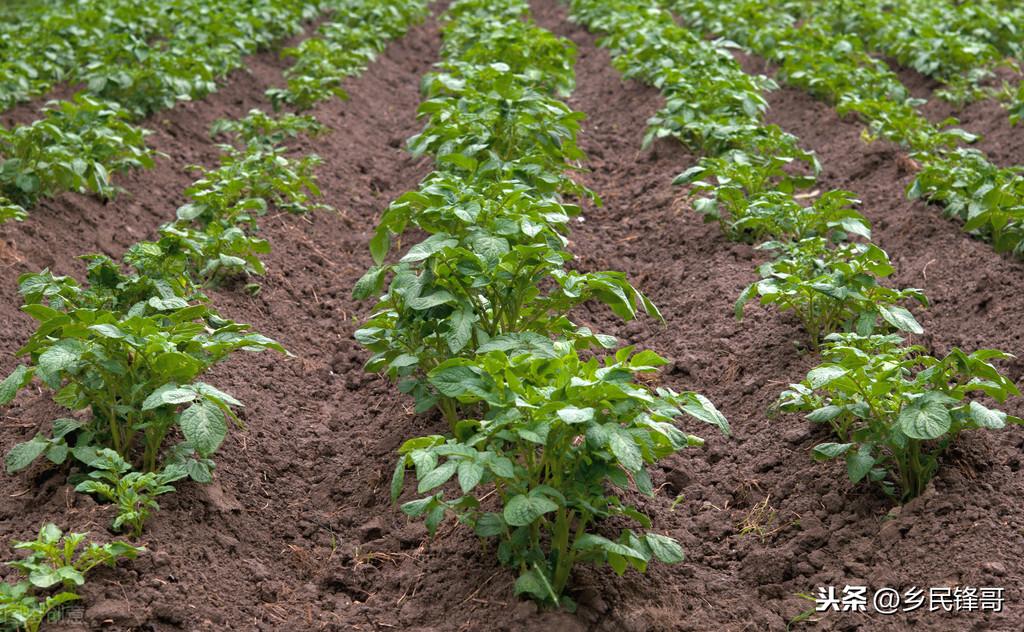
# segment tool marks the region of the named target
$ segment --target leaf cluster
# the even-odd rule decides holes
[[[85,574],[99,565],[114,566],[119,559],[133,559],[146,549],[118,541],[102,545],[90,541],[81,551],[87,533],[64,533],[52,523],[42,527],[36,540],[15,543],[13,548],[28,551],[28,556],[6,563],[26,578],[15,583],[0,582],[0,623],[14,623],[20,631],[36,632],[50,612],[62,605],[80,598],[74,591],[85,583]],[[39,595],[39,591],[52,591],[56,587],[60,592]]]
[[[660,389],[653,393],[636,381],[639,375],[656,371],[666,361],[649,350],[634,354],[631,347],[620,348],[612,358],[582,361],[566,341],[554,342],[540,335],[506,335],[495,339],[483,355],[472,361],[453,359],[431,372],[430,380],[463,405],[483,404],[482,418],[460,420],[454,438],[431,436],[406,441],[392,481],[392,498],[400,496],[407,467],[415,470],[418,494],[430,494],[402,505],[405,514],[424,517],[431,533],[449,511],[481,537],[498,537],[498,560],[521,569],[515,589],[545,603],[571,604],[562,594],[575,562],[607,563],[619,576],[631,567],[643,573],[653,558],[670,564],[684,560],[680,545],[667,536],[624,529],[614,541],[593,531],[602,520],[622,516],[650,529],[650,518],[625,502],[622,493],[631,489],[653,496],[653,486],[645,465],[702,441],[679,430],[673,422],[685,412],[728,433],[728,424],[708,400],[696,394]],[[498,492],[501,507],[494,511],[486,500],[491,488]],[[459,488],[453,498],[440,488],[455,478]],[[549,543],[539,536],[549,534]]]
[[[129,252],[128,260],[140,271],[161,276],[186,274],[206,285],[213,285],[239,276],[264,275],[265,267],[261,257],[271,251],[268,242],[258,236],[258,219],[272,208],[296,214],[302,214],[330,207],[312,201],[321,194],[314,171],[322,162],[314,153],[297,158],[288,158],[289,150],[278,143],[299,135],[320,133],[322,128],[313,119],[289,115],[273,118],[258,110],[237,121],[218,123],[213,130],[218,134],[229,133],[235,136],[242,146],[222,145],[221,164],[212,170],[194,166],[201,176],[185,192],[190,201],[176,210],[176,220],[160,227],[158,241],[137,243]]]
[[[111,182],[110,173],[153,166],[153,152],[145,144],[145,131],[129,123],[127,113],[116,104],[104,102],[85,95],[77,95],[70,101],[53,101],[45,108],[43,118],[29,125],[18,126],[9,130],[0,128],[0,194],[15,204],[24,207],[33,206],[42,196],[51,196],[64,191],[92,192],[107,198],[113,197],[117,190]]]
[[[925,353],[920,346],[907,346],[899,336],[861,336],[857,334],[833,334],[823,347],[824,362],[809,372],[803,382],[793,385],[780,396],[777,406],[785,412],[805,411],[809,420],[829,426],[835,440],[817,445],[812,453],[816,459],[844,458],[851,482],[871,481],[896,501],[903,502],[921,494],[939,467],[939,458],[963,431],[982,428],[1001,429],[1008,423],[1021,424],[1022,420],[984,405],[976,396],[988,397],[1000,403],[1020,393],[1013,381],[1000,374],[991,361],[1012,357],[1001,351],[984,349],[968,354],[956,348],[940,359]]]
[[[810,237],[787,243],[768,242],[761,247],[778,250],[780,256],[758,268],[761,279],[749,285],[741,294],[735,305],[736,318],[742,318],[744,304],[758,296],[762,305],[774,305],[784,311],[794,311],[815,347],[824,336],[837,331],[853,331],[865,335],[890,329],[920,334],[924,331],[910,311],[899,304],[911,299],[927,306],[927,300],[922,291],[915,289],[893,289],[880,284],[879,280],[892,274],[894,270],[886,253],[873,244],[845,243],[833,246],[824,237]]]
[[[75,486],[75,491],[92,494],[102,499],[117,504],[118,513],[112,525],[115,532],[130,527],[134,537],[140,537],[145,523],[152,512],[160,509],[154,497],[174,491],[173,483],[189,475],[187,468],[180,463],[172,463],[159,472],[138,472],[114,450],[104,448],[97,451],[88,464],[92,468],[87,479]]]
[[[189,300],[176,291],[180,285],[147,275],[122,272],[116,262],[97,254],[88,259],[88,285],[84,287],[72,278],[55,276],[48,271],[23,275],[18,282],[26,303],[23,310],[38,322],[38,328],[19,352],[31,361],[21,365],[0,384],[0,405],[8,402],[35,378],[55,391],[54,402],[72,411],[89,411],[88,421],[56,419],[51,436],[40,434],[28,442],[16,445],[5,458],[8,471],[22,470],[43,454],[56,464],[64,461],[69,451],[88,466],[98,448],[111,448],[146,471],[157,471],[166,436],[176,427],[184,436],[184,448],[204,458],[213,454],[225,437],[229,420],[235,418],[232,408],[241,405],[235,398],[195,379],[236,350],[284,349],[274,341],[249,331],[247,326],[220,318],[203,300]],[[193,478],[209,480],[209,471],[193,473]]]

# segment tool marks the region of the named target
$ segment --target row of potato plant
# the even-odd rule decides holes
[[[35,379],[53,391],[54,402],[71,414],[51,421],[50,428],[13,447],[4,458],[9,474],[26,468],[42,457],[56,466],[72,465],[70,480],[79,492],[92,494],[117,506],[112,529],[139,536],[151,513],[159,508],[155,498],[173,490],[173,483],[187,477],[202,483],[212,481],[213,455],[225,438],[230,422],[241,423],[234,410],[242,405],[236,398],[201,380],[210,367],[238,351],[284,350],[279,344],[215,313],[193,280],[192,267],[176,265],[177,253],[144,243],[131,247],[121,263],[103,255],[87,255],[86,284],[45,271],[20,276],[18,285],[26,304],[21,309],[38,322],[37,329],[17,354],[29,358],[0,383],[0,404],[7,404]],[[133,557],[143,550],[119,541],[103,547],[93,544],[75,562],[73,555],[86,534],[71,534],[62,542],[58,528],[48,524],[35,542],[16,545],[34,551],[31,557],[8,563],[27,577],[0,590],[0,615],[28,630],[36,630],[48,613],[79,597],[73,590],[84,583],[84,572],[102,560],[112,565],[120,556]],[[146,267],[136,261],[141,250],[146,252]]]
[[[242,119],[218,121],[210,131],[233,141],[223,145],[220,167],[201,170],[201,177],[185,192],[191,200],[177,210],[176,220],[159,228],[160,239],[131,246],[120,263],[99,255],[86,256],[88,285],[45,271],[20,278],[26,312],[41,323],[20,353],[31,358],[0,384],[0,403],[7,403],[35,378],[55,391],[54,402],[75,412],[72,417],[53,420],[52,429],[14,447],[4,459],[9,472],[20,470],[42,457],[55,464],[76,463],[75,489],[116,505],[117,513],[111,528],[140,536],[161,495],[174,491],[174,483],[187,477],[200,483],[212,480],[215,454],[242,404],[232,396],[198,379],[213,365],[236,351],[285,350],[277,343],[217,315],[209,306],[201,286],[265,272],[260,257],[270,246],[256,235],[258,217],[271,208],[299,214],[323,207],[312,200],[319,195],[313,171],[320,161],[315,155],[292,158],[282,144],[299,135],[315,136],[325,130],[313,117],[284,114],[273,117],[255,109]],[[0,616],[31,631],[69,602],[79,598],[73,589],[85,582],[84,573],[99,563],[114,564],[119,557],[132,558],[144,549],[122,542],[90,547],[75,556],[86,534],[62,535],[54,525],[46,525],[35,542],[16,543],[15,548],[32,550],[32,556],[8,563],[26,578],[0,588]],[[365,44],[375,51],[402,29],[376,29],[380,41]],[[373,3],[365,5],[368,21],[379,15]],[[346,71],[355,75],[361,68],[353,64]]]
[[[966,231],[991,241],[997,251],[1024,255],[1024,186],[1020,166],[998,167],[981,152],[962,143],[975,141],[977,137],[957,128],[955,118],[934,125],[917,110],[922,101],[912,98],[897,76],[885,64],[869,55],[863,42],[855,35],[835,32],[828,20],[812,14],[798,21],[787,5],[755,0],[667,0],[664,4],[677,11],[687,25],[705,34],[723,35],[778,65],[779,79],[835,104],[839,114],[855,113],[867,123],[866,138],[882,137],[904,146],[919,167],[907,194],[912,198],[923,198],[943,206],[947,215],[960,218]]]
[[[345,99],[347,95],[341,86],[342,79],[361,73],[389,41],[405,33],[411,25],[423,19],[428,13],[429,0],[414,0],[396,3],[392,0],[351,0],[347,2],[335,2],[329,20],[319,27],[317,36],[305,40],[295,47],[284,49],[282,56],[296,60],[285,72],[287,87],[269,89],[267,95],[276,107],[286,104],[301,110],[309,109],[319,102],[336,97]]]
[[[400,3],[387,0],[362,0],[356,3],[331,1],[259,0],[236,6],[214,7],[206,0],[179,2],[160,14],[159,24],[165,24],[167,16],[186,15],[174,25],[173,34],[152,44],[128,31],[117,31],[128,41],[107,42],[97,54],[105,61],[89,61],[74,74],[63,70],[63,80],[84,82],[86,87],[69,100],[48,103],[39,121],[7,130],[0,127],[0,222],[25,219],[26,211],[44,197],[67,191],[91,192],[110,199],[117,191],[110,174],[153,165],[154,154],[144,143],[147,132],[133,123],[156,111],[172,107],[177,101],[202,98],[216,89],[216,82],[243,64],[243,57],[300,31],[305,21],[326,10],[332,15],[320,30],[322,34],[282,53],[296,61],[287,72],[288,86],[268,91],[275,106],[285,103],[305,109],[333,95],[343,96],[340,81],[361,71],[386,42],[402,33],[425,14],[426,2]],[[127,15],[146,23],[150,9],[123,3],[103,10],[102,24],[123,24]],[[60,32],[65,19],[55,19],[50,27]]]
[[[202,175],[185,193],[191,200],[176,210],[176,220],[159,228],[159,240],[140,242],[128,248],[121,263],[100,255],[87,255],[87,285],[47,272],[25,275],[18,281],[27,305],[22,309],[41,322],[38,330],[18,354],[30,356],[31,364],[19,366],[0,386],[0,403],[6,403],[35,377],[57,391],[55,401],[72,410],[91,409],[91,421],[56,420],[50,437],[41,434],[13,449],[6,458],[9,471],[21,470],[41,456],[62,464],[70,453],[99,473],[78,487],[120,501],[132,490],[116,493],[118,485],[130,476],[135,482],[134,492],[150,496],[167,491],[167,485],[187,475],[198,481],[210,481],[212,464],[209,458],[223,440],[237,400],[208,385],[193,382],[212,365],[237,349],[283,349],[271,340],[245,332],[246,327],[222,319],[207,305],[202,286],[265,273],[261,256],[269,251],[269,244],[257,236],[257,219],[270,208],[300,214],[324,207],[312,200],[320,194],[313,171],[321,162],[314,154],[291,159],[283,143],[299,135],[317,135],[325,130],[314,118],[289,113],[274,117],[255,109],[241,119],[215,122],[211,133],[234,140],[221,146],[221,164],[212,170],[194,166]],[[117,521],[140,531],[148,511],[120,514]],[[177,426],[186,441],[166,451],[163,440]],[[181,466],[168,473],[161,465],[163,455]],[[153,503],[124,503],[125,507],[153,507]],[[379,31],[382,40],[398,33]],[[136,481],[134,468],[145,474]]]
[[[620,515],[649,530],[651,522],[620,490],[654,493],[645,465],[701,440],[679,430],[673,421],[685,413],[728,432],[727,422],[708,400],[695,393],[648,387],[638,378],[666,363],[655,352],[617,346],[615,339],[572,322],[571,309],[594,299],[628,321],[643,311],[659,319],[657,308],[618,272],[581,272],[569,269],[567,225],[581,210],[563,195],[597,197],[568,177],[584,156],[575,142],[583,116],[558,99],[574,88],[575,46],[534,25],[522,0],[456,0],[445,15],[443,63],[423,80],[425,129],[409,141],[413,152],[434,156],[436,170],[414,191],[399,197],[385,212],[370,247],[375,263],[354,289],[358,299],[383,294],[357,339],[374,352],[366,369],[387,374],[415,398],[418,413],[437,407],[448,421],[448,433],[409,439],[401,448],[392,483],[393,499],[401,497],[408,468],[415,473],[417,498],[401,505],[406,515],[423,517],[432,535],[449,512],[483,538],[496,538],[498,560],[518,570],[515,591],[547,605],[574,608],[566,592],[576,562],[607,563],[619,575],[631,567],[643,572],[652,559],[674,564],[684,557],[674,539],[651,531],[617,528],[604,519]],[[393,242],[413,228],[428,234],[394,263],[386,263]]]
[[[1024,85],[1020,82],[998,81],[996,70],[1003,68],[1019,76],[1021,55],[1024,50],[1024,6],[997,0],[966,3],[913,1],[897,3],[869,0],[852,3],[839,0],[811,4],[804,8],[815,13],[817,19],[823,19],[837,32],[858,36],[872,49],[942,83],[945,87],[935,92],[939,97],[958,105],[981,98],[997,98],[1008,110],[1011,124],[1016,125],[1024,116]]]
[[[980,393],[1001,402],[1018,392],[1013,382],[999,374],[989,360],[1007,358],[1008,354],[986,349],[968,355],[956,349],[940,360],[889,332],[923,333],[920,324],[901,303],[914,299],[926,305],[924,294],[914,289],[894,290],[878,282],[894,272],[885,252],[871,243],[869,222],[853,208],[858,203],[850,192],[800,193],[813,187],[819,167],[814,155],[799,148],[796,138],[763,121],[765,103],[759,91],[772,85],[766,78],[746,76],[721,42],[705,41],[677,25],[671,14],[638,3],[572,0],[572,16],[588,28],[605,34],[601,44],[611,50],[615,65],[626,74],[662,89],[667,106],[650,120],[647,138],[672,136],[707,155],[674,182],[690,185],[696,211],[719,224],[730,239],[762,242],[759,247],[776,253],[775,259],[759,267],[761,279],[744,289],[735,307],[739,318],[745,303],[752,298],[795,312],[816,349],[823,342],[824,363],[782,395],[777,406],[786,411],[807,411],[809,420],[830,425],[838,439],[814,447],[814,458],[845,458],[850,481],[875,481],[887,495],[901,502],[921,493],[938,466],[938,456],[965,428],[998,428],[1020,420],[966,398]]]
[[[6,404],[35,378],[55,390],[54,402],[79,414],[73,419],[56,419],[49,435],[42,433],[11,450],[6,459],[8,472],[23,469],[42,456],[59,465],[71,456],[91,470],[77,488],[121,504],[115,529],[131,528],[137,536],[158,495],[171,491],[170,483],[186,476],[202,482],[212,479],[212,456],[220,445],[240,403],[231,396],[197,379],[235,350],[285,349],[279,344],[220,317],[208,304],[202,287],[263,274],[262,256],[270,246],[257,236],[259,217],[271,208],[300,214],[326,207],[313,201],[319,194],[313,171],[320,161],[314,154],[291,159],[284,143],[295,136],[321,134],[325,128],[311,117],[288,114],[272,117],[256,109],[239,120],[217,121],[211,133],[232,140],[221,145],[220,165],[212,169],[194,167],[202,176],[184,192],[190,201],[177,209],[175,220],[160,227],[158,241],[142,241],[128,248],[121,262],[102,255],[87,255],[86,286],[69,277],[55,277],[48,269],[19,278],[19,288],[28,303],[22,308],[41,324],[18,354],[30,356],[29,365],[20,365],[0,385],[0,404]],[[377,50],[400,30],[376,30],[381,41],[372,44]],[[165,441],[176,429],[184,440],[169,448]],[[375,8],[368,3],[368,20]]]
[[[97,20],[77,24],[56,12],[31,23],[35,38],[19,48],[8,42],[12,55],[4,65],[35,76],[35,83],[20,81],[17,73],[7,76],[8,101],[24,99],[50,87],[53,81],[80,83],[85,87],[69,99],[49,102],[44,108],[42,118],[30,124],[0,130],[0,221],[25,219],[26,211],[42,198],[68,191],[93,193],[111,199],[117,191],[110,177],[114,173],[153,166],[154,153],[145,144],[146,131],[134,122],[183,100],[199,99],[216,90],[217,81],[242,65],[244,57],[300,31],[303,23],[323,10],[321,4],[304,0],[255,0],[238,5],[217,6],[206,0],[178,0],[168,5],[132,1],[111,3],[83,2],[74,6],[72,13]],[[0,89],[0,104],[6,102]]]
[[[989,15],[983,18],[971,3],[959,4],[929,0],[906,0],[896,3],[886,0],[859,0],[855,2],[829,0],[813,4],[811,11],[816,19],[825,21],[838,33],[847,33],[860,37],[867,47],[942,83],[945,87],[937,91],[937,95],[958,105],[987,96],[984,84],[996,78],[995,70],[1001,66],[1017,69],[1017,63],[991,40],[1008,26],[997,21],[997,15]]]
[[[200,98],[215,89],[216,81],[243,64],[243,57],[301,31],[303,23],[331,7],[333,3],[308,0],[247,0],[235,3],[220,3],[209,0],[173,0],[157,3],[128,0],[85,0],[64,5],[52,4],[31,20],[2,28],[4,80],[0,85],[0,110],[45,93],[59,83],[82,84],[86,95],[118,103],[139,117],[171,106],[179,100]]]

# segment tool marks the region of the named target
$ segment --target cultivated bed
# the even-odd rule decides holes
[[[245,402],[239,413],[245,429],[230,431],[217,455],[214,482],[184,482],[164,497],[138,541],[149,550],[130,563],[95,570],[81,590],[84,628],[156,630],[782,630],[786,629],[887,630],[1018,630],[1024,626],[1024,479],[1020,472],[1024,437],[1019,428],[965,433],[942,458],[942,468],[923,494],[898,508],[874,487],[849,483],[844,463],[812,461],[811,448],[830,438],[827,428],[796,415],[769,412],[781,392],[821,362],[792,314],[750,304],[742,322],[733,317],[733,303],[771,253],[726,238],[716,223],[705,223],[675,179],[701,157],[670,137],[641,150],[646,123],[665,101],[657,89],[623,78],[594,34],[569,19],[568,8],[555,0],[534,0],[530,6],[538,25],[577,44],[576,90],[564,101],[586,115],[578,143],[588,157],[575,179],[602,197],[602,207],[584,200],[582,220],[570,222],[572,270],[620,270],[661,309],[665,323],[644,317],[625,323],[596,303],[574,309],[574,321],[669,359],[651,384],[705,394],[730,422],[731,437],[686,417],[679,426],[707,440],[648,467],[655,495],[624,494],[653,520],[652,530],[679,540],[687,559],[673,566],[652,561],[645,574],[579,564],[567,590],[579,607],[575,614],[542,608],[513,594],[516,571],[499,565],[492,543],[447,517],[431,539],[421,520],[401,513],[388,494],[398,448],[410,437],[447,433],[449,425],[437,410],[414,415],[412,401],[385,378],[362,370],[371,354],[353,339],[373,303],[352,299],[352,288],[372,263],[367,246],[385,207],[432,171],[433,160],[410,155],[404,142],[419,131],[420,78],[440,59],[440,7],[389,45],[361,76],[343,81],[349,100],[324,100],[310,112],[330,130],[320,137],[289,142],[294,154],[317,153],[322,201],[337,209],[298,216],[274,210],[259,220],[260,236],[271,244],[258,294],[237,280],[206,290],[216,310],[281,343],[291,354],[237,354],[203,379]],[[937,357],[953,349],[995,348],[1024,358],[1024,263],[967,234],[935,206],[905,197],[916,165],[889,141],[864,142],[861,123],[794,87],[767,92],[767,118],[817,154],[823,169],[815,188],[851,190],[896,270],[886,285],[923,289],[931,306],[913,310],[925,333],[911,338]],[[144,118],[150,147],[167,155],[152,168],[115,177],[125,192],[108,202],[70,192],[43,199],[24,222],[0,226],[0,373],[7,375],[20,361],[14,355],[36,327],[20,310],[17,275],[49,268],[58,274],[83,274],[82,252],[119,256],[172,218],[194,176],[184,165],[215,166],[221,152],[208,134],[213,121],[267,106],[265,89],[283,86],[287,61],[265,51],[251,57],[214,94]],[[4,540],[31,540],[46,522],[108,540],[115,511],[67,483],[68,469],[41,462],[0,480],[0,533]],[[1006,605],[1001,613],[811,613],[818,587],[848,585],[879,587],[1004,586]],[[67,414],[38,383],[24,390],[4,411],[0,448],[5,452]],[[1022,133],[995,103],[968,105],[961,127],[986,136],[982,147],[999,166],[1024,163]],[[938,85],[909,70],[900,75],[917,96],[931,98]],[[776,68],[758,56],[736,52],[744,71],[772,75]],[[998,361],[1002,374],[1021,385],[1024,359]],[[0,116],[6,123],[30,121],[31,103]],[[1024,401],[1015,397],[1000,408],[1011,415],[1024,416]],[[952,111],[937,101],[924,109],[936,121]],[[616,537],[619,518],[596,529]]]

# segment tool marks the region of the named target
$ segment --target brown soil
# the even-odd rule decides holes
[[[578,88],[570,104],[588,115],[581,141],[591,158],[583,181],[604,196],[605,207],[589,209],[572,236],[580,268],[623,270],[662,307],[668,323],[619,323],[603,310],[581,311],[577,318],[672,359],[661,380],[677,390],[695,389],[711,397],[733,423],[734,437],[726,439],[700,427],[709,444],[669,459],[653,472],[657,497],[635,499],[652,515],[656,530],[681,539],[690,559],[676,567],[654,564],[646,575],[582,567],[574,575],[579,614],[542,613],[511,595],[512,574],[464,528],[447,521],[434,542],[390,505],[386,492],[395,449],[405,437],[443,430],[443,422],[414,414],[392,385],[360,370],[367,355],[350,337],[370,306],[350,300],[350,288],[370,261],[365,246],[381,208],[424,176],[430,163],[410,159],[401,143],[417,130],[418,78],[436,58],[439,41],[435,22],[417,28],[390,47],[362,78],[347,83],[352,101],[329,103],[316,113],[335,133],[310,144],[327,160],[320,174],[327,198],[340,213],[267,218],[263,229],[274,249],[260,295],[217,291],[213,305],[284,343],[297,357],[251,356],[229,360],[210,379],[247,403],[246,430],[232,434],[220,452],[214,486],[183,485],[163,501],[143,540],[152,552],[132,564],[98,571],[83,591],[89,628],[167,630],[784,630],[789,620],[814,605],[798,596],[819,586],[853,584],[904,588],[961,584],[1006,586],[1008,609],[1002,615],[830,615],[818,627],[839,630],[1020,630],[1024,567],[1024,488],[1019,463],[1024,440],[1019,430],[969,435],[949,457],[932,490],[887,521],[888,503],[870,490],[850,486],[839,466],[814,464],[807,453],[823,433],[797,417],[768,418],[767,408],[787,382],[799,379],[816,359],[801,350],[798,325],[774,311],[752,309],[744,323],[734,322],[730,306],[763,257],[750,247],[726,242],[714,225],[704,225],[669,181],[696,159],[673,141],[639,152],[644,123],[662,102],[655,90],[621,80],[592,36],[569,22],[556,0],[536,0],[534,7],[540,24],[579,43]],[[918,341],[934,349],[996,347],[1021,355],[1024,265],[995,255],[988,245],[967,238],[936,209],[904,199],[907,176],[891,146],[862,144],[859,127],[799,92],[782,90],[771,95],[771,118],[818,152],[826,169],[821,185],[855,190],[899,271],[895,283],[923,287],[935,305],[920,317],[928,333]],[[170,217],[188,180],[180,165],[216,157],[204,133],[211,119],[243,113],[280,74],[273,66],[258,66],[209,100],[170,111],[153,144],[173,157],[157,170],[125,179],[129,194],[106,206],[78,196],[65,196],[37,212],[23,225],[0,229],[19,257],[0,286],[0,370],[11,370],[11,352],[30,334],[30,322],[16,312],[15,274],[52,264],[59,272],[77,271],[74,255],[99,248],[115,255]],[[36,466],[24,475],[0,477],[0,536],[27,538],[45,521],[103,536],[112,512],[66,487],[63,473]],[[3,451],[57,414],[45,392],[23,394],[4,413]],[[1024,365],[1018,361],[1003,367],[1020,382]],[[743,531],[765,506],[758,532]]]

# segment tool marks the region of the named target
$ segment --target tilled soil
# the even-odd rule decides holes
[[[274,215],[262,222],[273,250],[259,296],[227,289],[213,293],[215,307],[286,344],[295,358],[267,354],[231,358],[209,380],[246,402],[245,430],[231,434],[219,454],[215,485],[186,485],[164,498],[143,539],[151,552],[133,563],[97,571],[83,591],[89,629],[190,630],[778,630],[814,604],[799,596],[821,586],[1004,586],[1008,605],[1004,614],[826,615],[817,627],[840,630],[1020,630],[1024,624],[1021,610],[1024,545],[1020,429],[965,436],[928,493],[896,512],[873,490],[850,486],[840,465],[812,463],[808,450],[826,435],[797,416],[768,416],[767,409],[780,391],[816,363],[794,319],[754,307],[742,324],[732,318],[732,303],[764,256],[751,247],[727,242],[713,224],[705,226],[670,180],[697,159],[673,141],[639,151],[645,121],[662,103],[656,91],[621,79],[591,35],[568,21],[556,0],[534,2],[539,23],[579,44],[578,87],[569,104],[588,115],[580,142],[591,158],[581,180],[605,199],[574,228],[572,248],[582,269],[621,269],[659,304],[668,321],[621,323],[601,309],[581,310],[576,319],[671,359],[660,380],[674,389],[707,394],[731,420],[734,436],[726,438],[689,423],[708,443],[670,458],[653,472],[657,496],[633,499],[653,517],[655,530],[681,540],[689,560],[618,578],[607,569],[581,567],[574,575],[579,614],[542,613],[511,595],[512,572],[497,566],[493,549],[449,519],[434,540],[389,504],[387,488],[396,447],[407,437],[444,430],[434,416],[415,416],[393,385],[360,369],[368,354],[350,339],[370,305],[352,301],[349,290],[369,263],[366,244],[380,210],[429,171],[429,161],[410,159],[402,142],[417,130],[418,79],[438,56],[437,24],[429,21],[392,45],[362,78],[346,83],[352,100],[327,104],[315,114],[335,132],[309,144],[326,159],[320,172],[327,202],[340,210],[304,218]],[[821,185],[855,190],[898,271],[894,283],[924,288],[934,305],[919,317],[928,332],[917,341],[933,349],[996,347],[1021,355],[1024,265],[996,255],[988,245],[968,238],[937,209],[904,199],[908,176],[895,148],[860,141],[860,127],[798,91],[771,93],[771,118],[818,152],[825,169]],[[270,57],[206,102],[179,107],[165,116],[178,137],[158,131],[153,144],[172,156],[158,170],[125,178],[129,194],[104,207],[81,196],[65,196],[36,211],[25,225],[0,229],[16,257],[0,287],[1,369],[11,370],[13,352],[31,332],[31,322],[17,312],[15,274],[49,265],[66,274],[80,269],[72,256],[98,248],[115,255],[170,217],[191,177],[180,174],[181,165],[216,158],[205,131],[213,118],[244,113],[281,74]],[[0,477],[0,532],[8,539],[26,539],[45,521],[106,537],[112,511],[70,491],[63,471],[36,466],[21,475]],[[5,412],[1,450],[27,438],[58,413],[45,392],[23,393]],[[1024,365],[1017,360],[1002,367],[1020,382]]]

